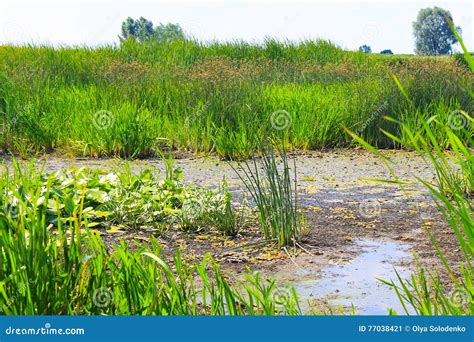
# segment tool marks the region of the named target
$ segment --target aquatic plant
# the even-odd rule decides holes
[[[451,228],[460,251],[460,259],[458,269],[454,269],[438,244],[435,236],[428,230],[427,233],[442,263],[444,271],[449,278],[448,284],[442,281],[438,271],[429,270],[419,264],[410,279],[405,280],[398,276],[398,280],[380,280],[394,289],[407,314],[409,314],[408,305],[419,315],[473,315],[474,311],[473,261],[474,255],[474,226],[472,197],[474,189],[474,157],[472,151],[472,124],[474,120],[471,115],[464,111],[453,111],[447,114],[443,113],[434,115],[423,122],[417,130],[409,123],[399,122],[391,118],[386,118],[400,126],[400,137],[387,132],[383,132],[400,145],[415,151],[435,170],[436,183],[416,177],[414,178],[426,187],[433,196],[438,209]],[[348,132],[354,139],[376,154],[382,157],[397,183],[404,189],[404,184],[397,176],[388,158],[354,133]],[[467,63],[474,73],[474,62],[464,45],[453,24],[449,23],[452,29],[460,40]],[[396,76],[393,77],[397,85],[414,109],[409,92],[401,85]],[[443,119],[447,116],[451,119],[447,122]],[[470,139],[464,140],[465,135]]]
[[[106,245],[100,235],[104,233],[99,228],[117,214],[102,208],[115,196],[128,196],[117,205],[128,213],[122,218],[127,226],[132,219],[140,228],[151,223],[145,216],[157,211],[160,217],[179,210],[186,189],[168,179],[161,183],[156,184],[148,170],[134,176],[129,172],[101,174],[84,169],[47,175],[36,168],[34,162],[24,169],[16,163],[12,173],[6,172],[0,176],[1,198],[3,211],[0,215],[0,314],[15,315],[54,315],[75,314],[98,315],[102,314],[117,315],[289,315],[301,313],[296,292],[278,288],[274,281],[262,278],[259,273],[249,271],[244,273],[242,278],[234,278],[222,272],[218,263],[209,255],[205,255],[201,261],[190,263],[183,258],[178,249],[172,261],[164,255],[158,241],[152,238],[149,244],[119,242]],[[147,210],[148,200],[158,202],[152,210]],[[140,210],[129,209],[136,200]],[[127,202],[133,196],[132,204]]]
[[[263,236],[267,239],[275,239],[279,246],[287,246],[295,243],[300,236],[302,230],[303,220],[302,216],[298,211],[298,206],[296,182],[296,164],[293,165],[293,170],[289,167],[287,154],[285,150],[281,148],[278,158],[275,154],[272,148],[264,145],[261,146],[261,159],[254,158],[252,161],[245,161],[239,164],[234,169],[250,194],[258,210],[259,223]],[[281,160],[281,167],[276,163]],[[295,173],[293,178],[291,172]]]
[[[0,204],[4,211],[0,213],[0,221],[9,226],[18,224],[30,216],[23,216],[35,210],[46,210],[45,223],[57,227],[59,222],[66,223],[72,220],[72,214],[81,210],[80,223],[93,227],[115,232],[122,232],[132,229],[153,229],[156,234],[164,233],[172,227],[190,230],[211,229],[233,236],[238,232],[238,221],[234,216],[230,193],[224,186],[214,190],[196,186],[185,186],[182,181],[182,169],[173,167],[172,159],[168,159],[165,168],[165,176],[162,180],[150,167],[134,173],[126,163],[110,171],[87,168],[60,170],[50,173],[41,172],[34,160],[24,166],[13,160],[13,170],[6,170],[0,181]],[[233,226],[231,219],[236,219]]]
[[[288,148],[299,149],[350,146],[353,142],[341,127],[346,126],[377,147],[396,147],[395,143],[381,132],[380,127],[395,135],[400,132],[398,126],[382,119],[386,115],[411,124],[415,128],[436,111],[439,115],[459,109],[469,113],[474,109],[468,91],[472,86],[473,76],[453,58],[373,55],[342,50],[328,41],[281,42],[269,39],[261,45],[242,42],[203,44],[192,40],[178,41],[160,44],[126,41],[118,47],[107,46],[98,48],[56,48],[41,46],[0,46],[0,121],[5,129],[0,139],[2,148],[27,158],[32,154],[58,150],[86,156],[119,156],[127,158],[139,158],[157,155],[165,138],[168,146],[197,153],[217,153],[222,159],[247,159],[262,142],[262,137],[278,137],[267,118],[276,111],[285,110],[292,115],[292,127],[286,143]],[[396,73],[404,87],[409,91],[416,111],[394,87],[390,72]],[[465,142],[470,136],[460,131]]]

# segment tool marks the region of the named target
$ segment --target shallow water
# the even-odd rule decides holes
[[[317,207],[325,215],[335,215],[335,219],[340,219],[341,229],[351,216],[374,225],[384,225],[388,227],[399,225],[410,211],[414,210],[426,212],[426,216],[431,217],[436,210],[430,207],[424,208],[413,204],[413,198],[402,192],[395,186],[383,183],[375,183],[369,180],[375,178],[390,179],[391,175],[381,160],[365,151],[344,150],[316,153],[312,156],[296,156],[296,164],[299,194],[299,200],[302,207]],[[348,312],[353,303],[358,314],[385,315],[389,306],[400,314],[404,313],[395,293],[391,288],[379,282],[376,278],[387,280],[396,279],[394,265],[402,278],[408,278],[411,272],[406,266],[414,263],[408,251],[411,245],[375,240],[354,240],[353,251],[358,255],[349,262],[339,261],[334,266],[331,252],[324,252],[322,259],[314,259],[315,265],[302,263],[302,269],[290,269],[270,275],[279,281],[295,287],[299,294],[305,309],[311,309],[314,298],[337,307],[341,305]],[[230,165],[215,158],[204,158],[200,159],[180,159],[175,161],[175,166],[183,169],[186,183],[210,187],[215,187],[225,177],[235,196],[234,200],[240,202],[242,195],[242,184]],[[397,164],[395,168],[398,176],[402,179],[411,179],[416,175],[429,180],[433,175],[433,170],[414,154],[404,151],[386,151]],[[113,170],[122,161],[99,159],[62,159],[49,156],[43,160],[46,172],[69,167],[87,167]],[[137,171],[146,167],[151,167],[163,171],[163,162],[159,160],[140,160],[129,162],[132,170]],[[361,217],[361,203],[373,202],[379,205],[382,212],[388,214],[371,217]],[[325,248],[332,248],[343,257],[349,251],[342,246],[329,244]],[[422,188],[417,190],[415,204],[423,200],[426,190]],[[346,218],[333,214],[342,207],[349,210]],[[6,166],[11,166],[11,159],[7,158],[0,165],[0,172]],[[348,233],[352,231],[340,229]]]
[[[358,182],[362,178],[373,178],[392,179],[391,174],[380,158],[368,151],[349,149],[337,149],[323,152],[317,151],[307,155],[296,156],[295,161],[298,180],[307,177],[314,178],[314,181],[303,181],[302,184],[321,186],[331,183],[346,182]],[[216,185],[225,177],[231,186],[240,184],[239,178],[230,165],[237,167],[237,163],[229,163],[213,157],[190,159],[175,159],[174,166],[183,168],[186,182],[202,185]],[[400,178],[410,178],[414,175],[429,179],[433,176],[433,170],[418,156],[414,153],[400,150],[385,150],[384,153],[389,156],[395,164],[392,166]],[[45,172],[70,167],[81,167],[85,166],[93,168],[112,169],[120,165],[123,161],[116,159],[63,158],[50,155],[37,159],[39,164],[44,163]],[[149,167],[164,170],[163,162],[160,158],[128,161],[133,171]],[[0,160],[0,166],[11,166],[11,158],[4,154]],[[28,161],[19,161],[24,164]]]
[[[409,277],[410,271],[407,267],[400,266],[401,262],[410,261],[412,257],[408,251],[409,245],[391,242],[368,240],[359,240],[355,243],[362,249],[360,254],[350,262],[329,266],[323,270],[320,279],[308,279],[306,272],[298,272],[306,279],[294,281],[293,285],[297,291],[303,303],[310,303],[312,299],[323,299],[333,306],[341,306],[346,309],[350,308],[352,303],[355,307],[357,314],[374,315],[384,315],[388,313],[387,308],[392,308],[400,314],[405,313],[394,291],[388,286],[380,282],[377,278],[387,280],[396,279],[395,267],[400,276],[405,279]]]

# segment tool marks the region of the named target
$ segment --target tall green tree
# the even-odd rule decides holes
[[[155,35],[159,42],[167,42],[180,39],[184,39],[185,35],[183,30],[179,24],[173,24],[169,23],[165,25],[161,23],[160,22],[160,26],[155,27],[154,32],[155,30]]]
[[[129,16],[122,24],[120,40],[133,39],[142,42],[155,39],[159,42],[167,42],[179,39],[184,39],[185,35],[183,30],[179,24],[170,24],[172,23],[164,24],[160,23],[158,26],[154,27],[153,22],[143,17],[135,20]]]
[[[121,30],[121,34],[120,38],[125,40],[130,38],[135,39],[137,31],[137,26],[135,22],[135,20],[130,17],[129,17],[122,23]]]
[[[136,21],[137,25],[137,32],[138,40],[143,41],[149,40],[149,39],[153,37],[154,33],[153,22],[144,18],[145,17],[141,17]]]
[[[415,53],[422,55],[439,55],[452,53],[454,44],[457,43],[457,39],[450,27],[447,20],[453,21],[452,16],[450,12],[439,7],[421,9],[418,14],[417,20],[413,23],[413,27],[415,39]]]
[[[140,41],[145,41],[151,38],[154,34],[153,23],[143,17],[135,20],[129,16],[122,24],[122,32],[121,39],[134,39]]]

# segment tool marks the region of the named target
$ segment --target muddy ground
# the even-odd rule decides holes
[[[306,310],[337,311],[338,304],[347,311],[352,302],[358,313],[383,314],[387,305],[399,309],[395,295],[386,287],[382,286],[375,278],[395,279],[394,266],[404,278],[416,267],[412,254],[416,252],[421,264],[431,270],[443,268],[428,238],[427,229],[435,236],[450,262],[455,265],[459,259],[459,251],[454,236],[430,199],[428,192],[419,184],[411,182],[402,190],[399,185],[377,182],[370,179],[392,179],[391,175],[381,159],[366,151],[350,149],[295,155],[300,204],[306,223],[306,234],[297,247],[279,251],[272,243],[255,243],[262,240],[256,226],[251,224],[235,240],[204,232],[190,233],[174,230],[159,238],[165,251],[171,255],[176,247],[181,247],[189,259],[200,259],[204,253],[209,252],[232,274],[240,274],[248,266],[265,274],[276,278],[280,284],[295,286],[303,299]],[[213,158],[187,158],[175,160],[175,166],[184,169],[185,182],[206,186],[216,186],[224,177],[239,199],[242,188],[242,184],[229,163]],[[412,180],[416,176],[433,181],[433,170],[414,153],[403,151],[384,151],[394,162],[393,167],[398,177],[403,180]],[[112,169],[121,162],[116,160],[68,159],[49,156],[43,160],[48,171],[60,168],[85,166]],[[131,162],[132,168],[137,170],[149,166],[162,170],[163,166],[161,160],[150,159]],[[149,241],[151,232],[138,231],[118,238],[128,240]],[[119,237],[103,235],[110,243]],[[378,301],[379,305],[374,307],[373,301]],[[3,162],[7,165],[11,162],[7,159]]]

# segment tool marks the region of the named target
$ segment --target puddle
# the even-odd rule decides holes
[[[392,308],[400,314],[405,313],[394,291],[388,286],[380,282],[375,278],[380,278],[385,280],[396,279],[394,266],[401,277],[405,279],[409,277],[411,272],[407,267],[399,266],[401,262],[411,260],[412,256],[408,251],[409,245],[390,242],[367,240],[359,240],[355,242],[361,249],[360,254],[350,262],[340,264],[324,268],[321,275],[317,280],[313,279],[297,280],[293,284],[299,295],[304,305],[314,299],[321,299],[336,307],[341,306],[349,311],[352,303],[355,307],[357,314],[368,315],[384,315],[388,313],[387,308]]]

